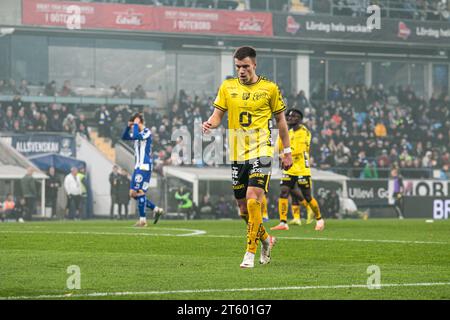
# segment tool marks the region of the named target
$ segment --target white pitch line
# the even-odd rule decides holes
[[[116,232],[100,232],[92,231],[94,232],[88,231],[39,231],[17,230],[6,230],[0,231],[0,233],[10,233],[41,234],[65,234],[74,235],[78,234],[91,235],[115,235],[138,236],[172,236],[177,237],[202,235],[206,234],[206,231],[202,230],[189,229],[175,228],[158,228],[157,230],[186,231],[190,233],[180,234],[175,234],[163,233],[159,234],[155,233],[148,233],[138,232],[134,233]]]
[[[219,289],[202,289],[180,290],[159,291],[123,292],[101,292],[81,294],[68,294],[48,295],[26,296],[22,296],[0,297],[0,300],[15,300],[38,299],[78,298],[92,298],[114,296],[154,295],[163,295],[186,294],[217,293],[244,292],[272,291],[307,290],[330,289],[352,289],[354,288],[369,289],[368,284],[352,284],[348,285],[337,285],[315,286],[301,286],[257,288],[241,288]],[[389,284],[380,284],[380,288],[405,287],[419,287],[442,286],[450,286],[450,282],[429,282],[425,283],[411,283],[397,284],[393,283]]]
[[[159,234],[155,233],[145,233],[103,232],[75,231],[38,231],[16,230],[10,230],[0,231],[0,233],[13,233],[44,234],[65,234],[74,235],[78,234],[95,235],[112,235],[135,236],[152,236],[156,237],[160,236],[175,237],[181,237],[196,236],[212,238],[244,238],[244,236],[230,235],[206,235],[207,232],[203,230],[172,228],[158,228],[157,230],[166,230],[189,231],[191,233],[181,234],[173,234],[163,233]],[[450,244],[449,242],[429,241],[399,240],[368,239],[335,238],[313,237],[288,237],[278,236],[277,239],[290,240],[303,240],[312,241],[316,240],[321,241],[332,241],[355,242],[383,243],[406,244],[429,244],[446,245]]]
[[[357,242],[371,242],[390,243],[413,244],[437,244],[446,245],[450,244],[450,243],[446,242],[430,241],[424,241],[402,240],[394,240],[372,239],[358,239],[336,238],[302,237],[289,237],[277,236],[277,239],[290,240],[309,240],[330,241],[334,241]],[[222,238],[242,238],[242,236],[222,235],[204,235],[201,237]]]

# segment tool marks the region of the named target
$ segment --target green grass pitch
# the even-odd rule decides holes
[[[239,220],[187,221],[162,219],[154,226],[150,220],[148,229],[132,228],[133,221],[104,221],[5,223],[0,224],[0,298],[43,299],[225,299],[407,299],[450,299],[450,221],[437,221],[428,224],[423,220],[327,220],[324,232],[314,232],[314,224],[291,227],[290,231],[271,231],[279,240],[272,253],[272,262],[264,267],[255,262],[255,269],[239,269],[246,243],[244,222]],[[371,275],[367,270],[370,265],[378,266],[380,271],[381,289],[370,289],[366,286]],[[75,275],[66,270],[73,265],[80,267],[80,289],[67,289],[68,278]],[[268,228],[278,223],[272,220],[264,225]]]

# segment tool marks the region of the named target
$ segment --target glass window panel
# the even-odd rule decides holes
[[[310,59],[310,95],[311,99],[316,100],[324,100],[325,96],[325,69],[326,61],[323,59]]]
[[[161,46],[154,42],[115,40],[97,40],[95,52],[95,80],[97,87],[102,87],[107,88],[114,85],[120,85],[125,92],[132,92],[138,85],[142,85],[145,90],[155,91],[166,79],[165,55],[163,50],[159,50]]]
[[[276,63],[276,78],[275,80],[278,85],[285,93],[286,94],[292,93],[293,91],[292,71],[293,69],[292,65],[293,63],[291,58],[277,58],[275,59]]]
[[[25,79],[31,84],[38,84],[42,82],[47,82],[48,78],[48,51],[47,38],[38,36],[30,36],[14,35],[11,40],[12,50],[11,58],[12,64],[12,70],[11,68],[12,77],[16,82]]]
[[[10,72],[10,58],[11,42],[10,37],[0,37],[0,79],[1,79],[5,80],[11,77]]]
[[[195,94],[201,96],[206,95],[211,96],[215,95],[219,86],[220,68],[220,61],[218,55],[182,54],[177,54],[177,87],[178,91],[182,89],[189,95]]]
[[[275,81],[276,81],[274,73],[274,64],[273,57],[258,57],[257,60],[257,74],[265,77],[270,80]]]
[[[70,80],[73,87],[90,87],[91,85],[95,85],[95,40],[91,39],[73,38],[49,38],[49,78],[56,81],[58,89],[60,89],[65,80]]]
[[[408,67],[408,63],[399,62],[383,61],[377,61],[373,63],[372,71],[373,75],[373,84],[377,85],[381,83],[383,84],[385,89],[389,89],[396,88],[399,86],[405,86],[409,85]]]
[[[420,63],[411,63],[410,65],[411,79],[411,85],[414,90],[414,91],[418,97],[423,96],[425,96],[425,65]]]
[[[439,94],[444,93],[448,93],[449,87],[449,69],[448,65],[440,64],[434,64],[433,67],[433,91]]]
[[[362,61],[333,60],[332,60],[329,60],[329,84],[337,83],[340,85],[348,85],[365,84],[365,63]]]

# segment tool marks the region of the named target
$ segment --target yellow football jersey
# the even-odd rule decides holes
[[[297,130],[289,129],[290,144],[292,152],[293,164],[291,168],[283,173],[294,176],[311,176],[311,173],[309,160],[309,156],[311,137],[311,133],[304,125],[300,125],[300,126]],[[280,154],[282,154],[283,150],[282,142],[279,136],[277,142],[277,147]]]
[[[228,136],[230,155],[230,161],[244,161],[254,159],[261,157],[273,157],[272,124],[272,115],[282,112],[286,109],[282,96],[278,87],[274,82],[270,81],[263,77],[260,77],[256,83],[249,85],[241,84],[238,78],[228,79],[224,81],[220,87],[216,98],[213,105],[220,110],[228,112]]]

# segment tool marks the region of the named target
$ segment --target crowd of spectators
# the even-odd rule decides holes
[[[375,178],[382,177],[379,173],[380,169],[387,169],[394,165],[407,169],[427,169],[442,170],[444,178],[450,164],[449,144],[450,126],[450,99],[448,94],[435,94],[428,100],[416,95],[411,86],[401,86],[387,89],[380,85],[368,88],[364,85],[344,86],[333,84],[327,90],[325,101],[309,101],[302,90],[297,94],[283,93],[288,106],[302,109],[305,114],[305,123],[310,129],[313,135],[311,146],[311,160],[314,166],[322,169],[339,168],[358,168],[351,172],[339,171],[356,177]],[[169,102],[169,106],[156,109],[147,107],[133,108],[127,105],[101,106],[91,121],[98,130],[99,136],[110,138],[114,147],[120,138],[126,122],[130,115],[138,110],[142,111],[147,125],[153,133],[153,149],[156,171],[162,173],[162,166],[172,164],[179,165],[193,163],[187,155],[183,158],[172,157],[174,147],[183,145],[182,138],[172,142],[172,133],[178,129],[186,130],[194,138],[194,123],[201,123],[212,112],[213,96],[191,96],[181,89],[176,98]],[[0,113],[0,131],[20,133],[42,131],[75,133],[79,132],[89,137],[88,123],[85,114],[81,113],[72,105],[24,103],[19,95],[11,102],[1,102]],[[23,80],[17,88],[14,81],[0,81],[0,88],[16,88],[18,93],[27,93],[27,82]],[[70,81],[66,81],[59,92],[71,92]],[[145,92],[141,85],[135,90]],[[50,94],[50,88],[57,87],[53,84],[47,86]]]
[[[393,166],[406,169],[432,169],[448,172],[450,163],[449,143],[450,135],[450,99],[448,94],[433,94],[429,100],[417,96],[410,86],[400,86],[386,91],[382,85],[367,87],[363,85],[351,86],[340,86],[334,83],[328,89],[326,102],[305,105],[292,97],[288,98],[290,105],[299,107],[305,111],[305,122],[312,132],[311,154],[313,165],[323,169],[338,167],[344,168],[353,167],[360,168],[361,177],[378,178],[377,168],[387,169]]]

